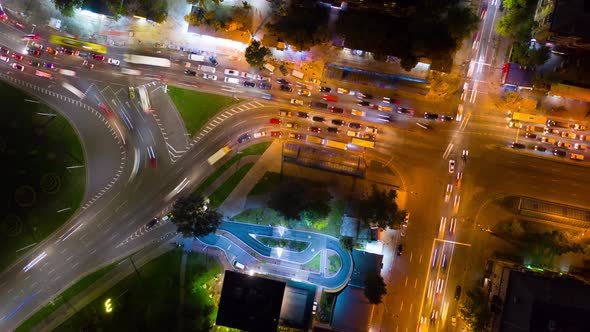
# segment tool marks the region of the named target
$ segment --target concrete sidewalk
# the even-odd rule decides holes
[[[281,156],[282,140],[275,140],[269,147],[260,157],[256,163],[218,209],[228,219],[235,215],[236,215],[243,211],[246,205],[247,195],[266,172],[280,172],[281,168]]]

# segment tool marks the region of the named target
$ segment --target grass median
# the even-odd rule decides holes
[[[39,242],[52,233],[71,217],[79,207],[83,198],[86,183],[85,164],[83,149],[77,134],[68,121],[44,104],[36,102],[34,98],[6,84],[0,83],[0,97],[2,101],[2,121],[0,121],[0,159],[3,167],[0,194],[0,268],[3,269],[19,257],[19,255],[26,252],[26,248]]]
[[[262,142],[250,146],[241,151],[237,154],[228,160],[216,170],[201,183],[194,192],[202,192],[206,189],[222,175],[226,171],[242,158],[249,155],[262,155],[271,144],[271,142]]]
[[[212,206],[216,208],[220,206],[231,193],[238,185],[251,168],[254,166],[254,163],[250,163],[243,165],[233,174],[220,186],[209,196],[210,201]]]
[[[138,272],[132,274],[119,282],[84,308],[80,309],[75,315],[58,327],[56,331],[176,331],[179,317],[177,313],[180,302],[180,280],[179,276],[183,251],[178,249],[167,252],[139,268]],[[219,276],[221,269],[217,262],[209,257],[198,253],[188,253],[185,274],[185,283],[183,289],[185,298],[180,317],[183,321],[184,331],[199,331],[211,325],[216,311],[216,305],[221,284]],[[104,304],[107,299],[111,299],[112,311],[107,314],[104,309]]]
[[[52,313],[70,300],[84,290],[89,287],[105,275],[114,269],[117,263],[113,263],[94,272],[86,276],[81,279],[55,298],[53,301],[43,307],[31,316],[16,329],[15,332],[25,332],[31,330]]]
[[[192,136],[198,131],[215,115],[222,110],[241,101],[230,97],[202,92],[172,86],[168,86],[168,94],[179,112],[183,120],[188,133]]]

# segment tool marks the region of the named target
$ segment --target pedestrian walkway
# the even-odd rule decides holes
[[[234,190],[230,194],[219,208],[219,211],[227,217],[231,217],[238,214],[244,210],[248,193],[252,190],[258,181],[263,177],[266,172],[280,172],[281,168],[281,148],[282,142],[276,139],[262,155]]]

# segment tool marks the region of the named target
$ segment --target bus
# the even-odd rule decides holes
[[[323,144],[324,140],[323,138],[317,137],[318,136],[307,135],[306,137],[306,141],[312,143],[319,144]]]
[[[138,86],[138,91],[140,99],[140,103],[142,108],[145,113],[147,113],[151,112],[151,107],[148,94],[146,89],[145,86],[140,86],[139,88]]]
[[[232,149],[228,146],[225,146],[219,150],[209,158],[208,158],[207,162],[211,165],[212,165],[221,159],[228,154],[231,150]]]
[[[62,82],[62,86],[69,91],[78,97],[80,100],[84,98],[86,95],[81,91],[72,85],[66,82]]]
[[[370,148],[374,148],[375,147],[375,143],[376,142],[367,140],[356,138],[352,138],[352,142],[351,143],[360,147]]]
[[[48,42],[55,44],[73,48],[102,54],[106,54],[107,50],[106,46],[98,44],[83,41],[76,39],[55,35],[51,35]]]
[[[512,120],[514,120],[533,123],[538,124],[546,125],[548,120],[547,117],[543,116],[539,116],[523,113],[518,112],[514,112],[513,114],[512,112]]]
[[[123,60],[128,63],[146,65],[156,66],[163,67],[170,67],[171,63],[169,59],[157,57],[146,56],[129,54],[125,54]]]
[[[347,143],[340,142],[326,139],[324,142],[325,145],[330,147],[339,149],[344,150],[348,150]]]

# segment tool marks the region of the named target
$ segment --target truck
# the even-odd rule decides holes
[[[297,78],[302,80],[304,78],[304,74],[301,72],[296,70],[292,70],[291,73],[291,75]]]
[[[520,121],[533,123],[540,124],[544,124],[548,122],[547,117],[543,116],[540,116],[529,114],[519,112],[516,112],[512,113],[512,120],[515,121]]]
[[[376,142],[367,140],[356,138],[352,138],[352,142],[351,143],[360,147],[370,148],[374,148],[375,147],[375,143]]]
[[[214,67],[202,65],[199,65],[198,68],[198,70],[208,73],[214,74],[216,72],[216,68]]]
[[[276,67],[268,63],[265,63],[263,67],[263,68],[268,70],[271,74],[274,73],[275,68]]]
[[[324,139],[324,144],[327,146],[343,150],[348,150],[347,143],[340,142],[326,139],[325,141]]]
[[[544,127],[530,125],[529,124],[526,128],[527,131],[540,132],[544,132]]]
[[[573,153],[570,155],[570,159],[574,160],[583,161],[584,159],[584,155],[575,153]]]
[[[310,102],[310,107],[312,107],[322,109],[327,109],[328,105],[328,104],[320,102],[315,101],[311,101],[313,102]]]
[[[306,137],[306,141],[312,143],[319,144],[323,144],[324,140],[323,138],[317,137],[318,136],[307,135]]]
[[[552,120],[551,121],[550,119],[546,121],[546,125],[549,127],[567,128],[571,127],[570,126],[569,123]]]
[[[204,55],[201,55],[192,53],[188,55],[189,60],[199,62],[204,62],[206,59]]]
[[[223,147],[215,153],[210,157],[209,157],[207,161],[211,166],[228,154],[231,150],[232,149],[228,146],[224,146],[226,147]]]

